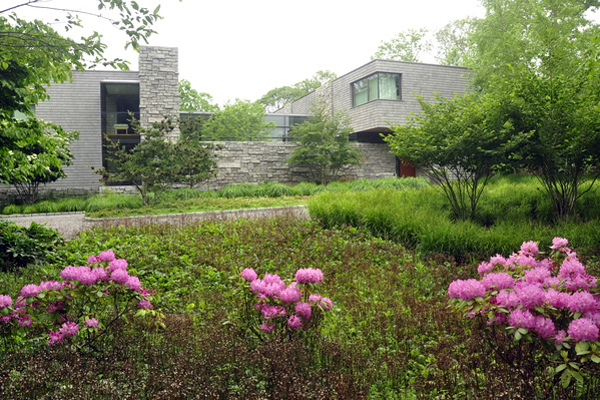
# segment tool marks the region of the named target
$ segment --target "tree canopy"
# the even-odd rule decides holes
[[[219,107],[218,105],[212,103],[213,99],[210,94],[203,92],[199,92],[191,86],[191,82],[183,78],[179,83],[180,107],[180,111],[201,112],[214,112],[218,111]]]
[[[416,62],[422,61],[419,56],[424,52],[430,51],[432,46],[429,40],[425,39],[428,32],[428,30],[423,28],[418,30],[410,29],[404,32],[400,32],[397,36],[388,41],[382,41],[378,49],[371,59],[384,59],[401,61]]]

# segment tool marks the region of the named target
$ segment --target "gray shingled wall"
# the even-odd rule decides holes
[[[467,90],[469,81],[467,68],[386,60],[373,60],[373,61],[353,71],[342,76],[330,83],[277,111],[277,113],[307,114],[312,104],[320,95],[330,101],[336,111],[347,111],[352,120],[352,125],[355,132],[389,127],[386,121],[397,123],[404,123],[411,112],[420,113],[420,106],[414,94],[423,95],[426,100],[432,101],[435,92],[450,99],[456,93],[462,93]],[[402,100],[375,100],[355,107],[353,104],[351,84],[376,72],[383,72],[398,73],[402,75],[401,82]]]
[[[101,81],[128,80],[137,81],[139,74],[135,71],[73,71],[73,81],[62,84],[54,84],[47,88],[47,92],[50,97],[49,101],[39,103],[36,108],[36,113],[39,118],[61,125],[66,131],[79,130],[79,139],[71,144],[71,150],[75,157],[74,164],[64,169],[68,177],[51,184],[46,185],[46,189],[63,189],[68,188],[91,189],[97,190],[100,185],[99,176],[92,171],[91,166],[97,169],[102,167],[101,99]]]

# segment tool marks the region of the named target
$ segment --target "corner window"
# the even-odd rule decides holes
[[[352,84],[354,107],[377,99],[401,100],[401,74],[385,73],[376,73]]]

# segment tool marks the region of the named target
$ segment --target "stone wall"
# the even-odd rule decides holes
[[[139,65],[140,95],[140,124],[144,127],[150,127],[152,123],[160,121],[166,116],[178,116],[180,104],[178,85],[179,80],[178,71],[178,49],[169,47],[143,46],[140,48]],[[179,136],[178,129],[172,132],[174,136]]]
[[[202,186],[201,189],[219,189],[229,184],[275,182],[293,184],[308,180],[309,174],[306,169],[291,166],[285,162],[290,156],[295,145],[290,143],[278,142],[214,142],[222,148],[217,151],[218,157],[218,164],[217,177],[212,179]],[[344,171],[342,179],[357,179],[361,178],[376,179],[396,176],[396,159],[390,152],[387,144],[365,143],[354,143],[353,145],[361,149],[363,153],[363,165],[359,167],[349,167]]]

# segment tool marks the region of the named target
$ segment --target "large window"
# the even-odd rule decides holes
[[[354,104],[356,106],[378,99],[401,100],[401,74],[385,73],[376,73],[352,84]]]

